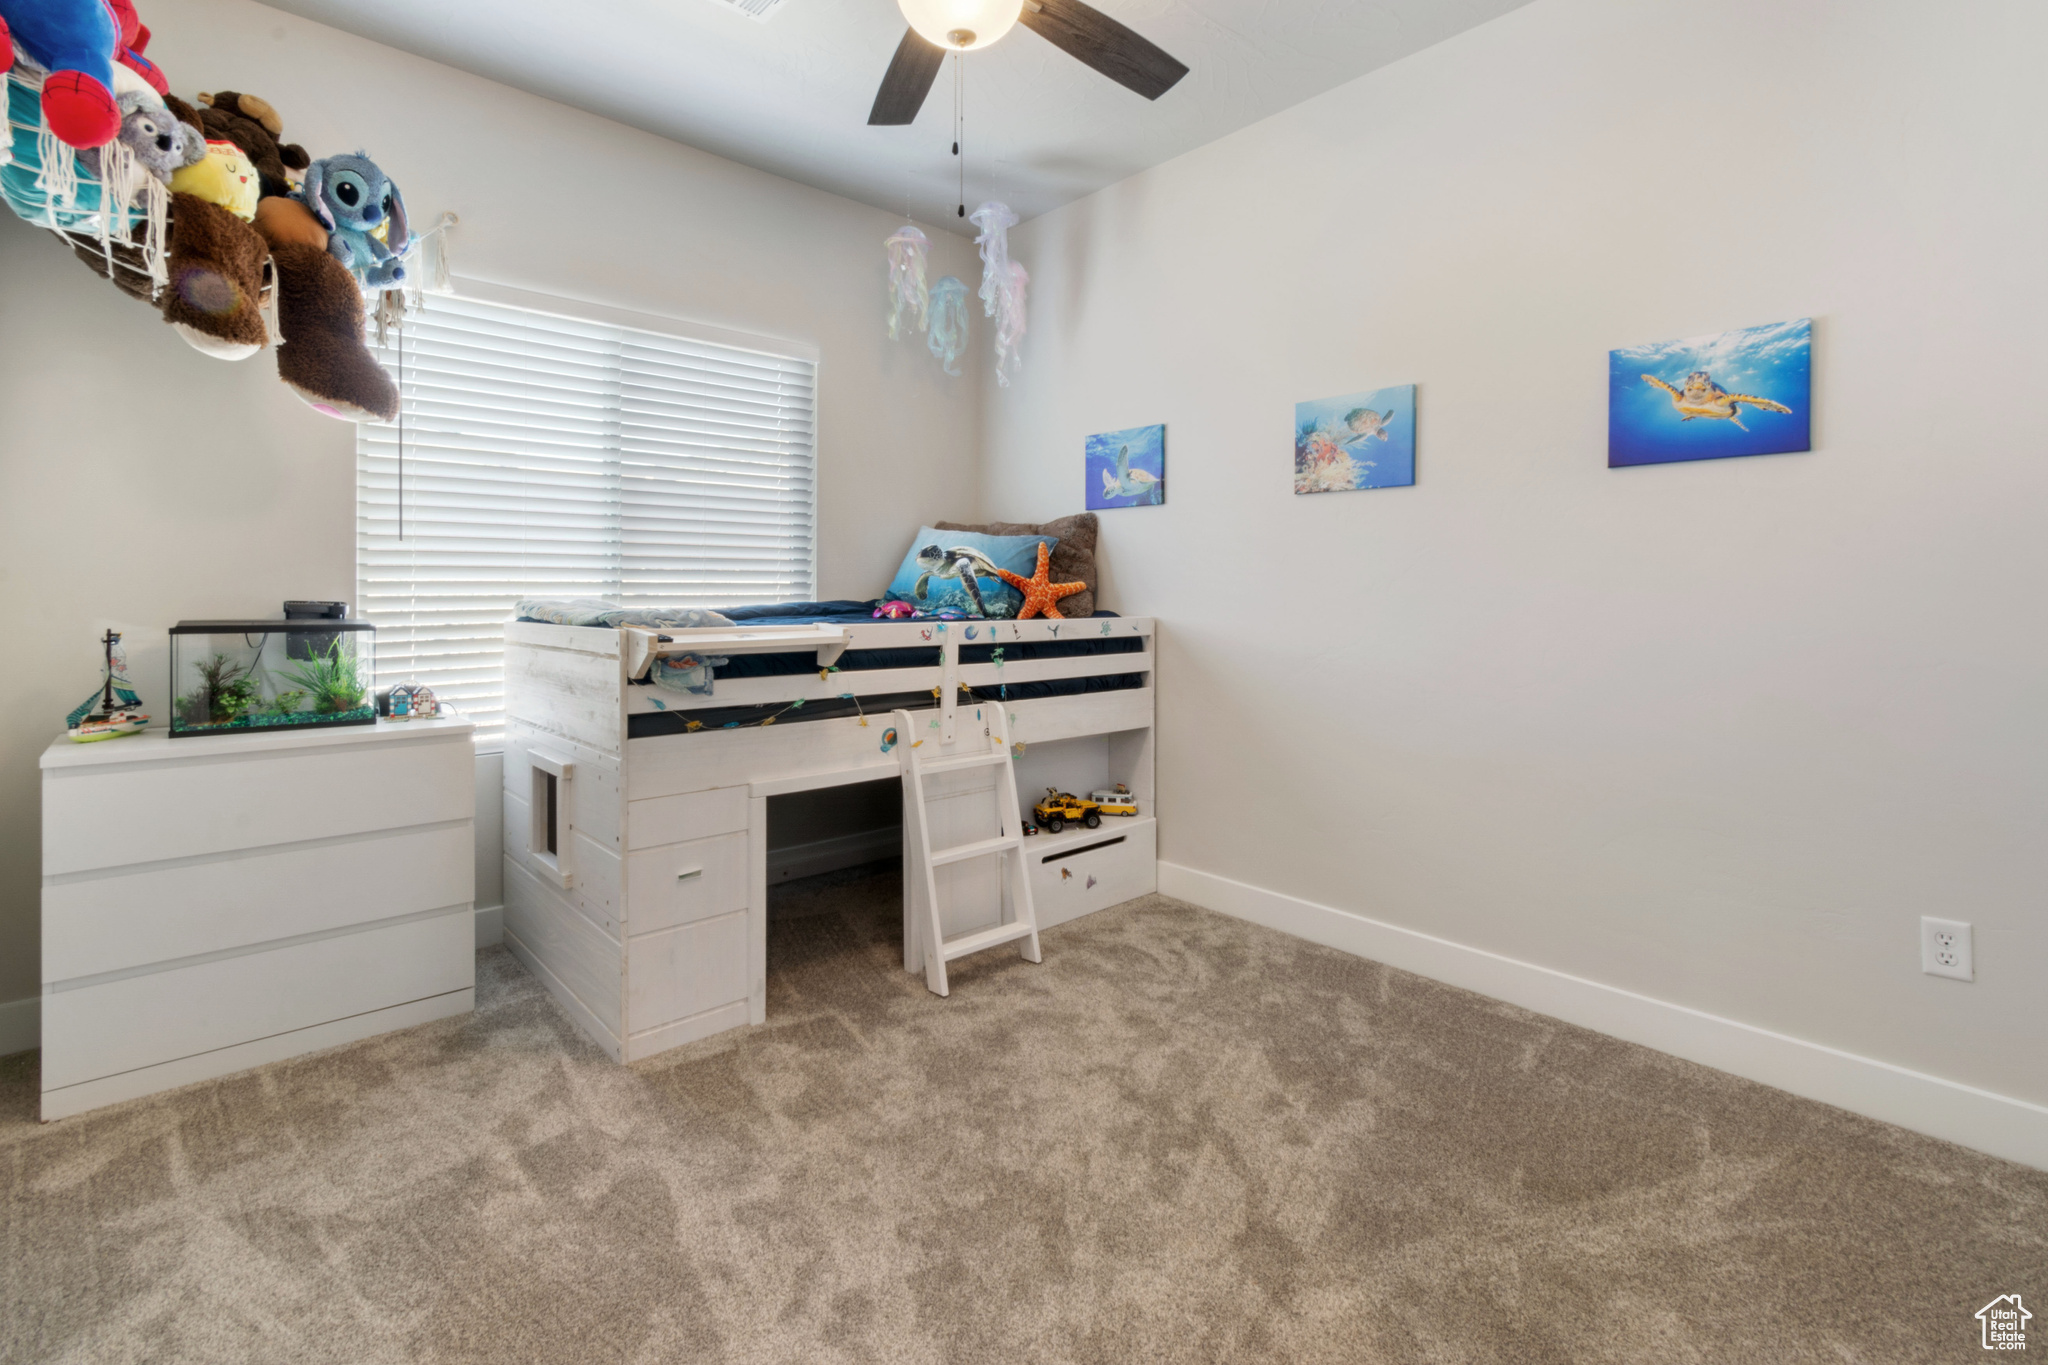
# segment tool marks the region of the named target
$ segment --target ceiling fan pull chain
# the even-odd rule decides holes
[[[964,90],[963,54],[955,53],[953,58],[956,78],[956,95],[954,152],[958,162],[959,188],[957,216],[965,219],[964,194]]]

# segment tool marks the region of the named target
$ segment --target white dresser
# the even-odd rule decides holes
[[[472,1009],[474,994],[474,763],[471,721],[453,718],[335,729],[171,738],[160,731],[85,745],[59,738],[42,756],[42,1116],[46,1120]]]

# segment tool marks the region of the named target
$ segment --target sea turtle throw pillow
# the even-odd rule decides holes
[[[997,567],[1029,579],[1036,570],[1038,544],[1045,542],[1050,550],[1057,538],[1034,536],[998,536],[962,531],[940,531],[928,526],[920,528],[883,599],[905,602],[925,614],[998,619],[1014,618],[1023,596],[995,574]]]

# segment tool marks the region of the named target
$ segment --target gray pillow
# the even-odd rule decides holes
[[[973,532],[1002,536],[1038,536],[1059,541],[1050,551],[1049,570],[1052,582],[1084,581],[1088,589],[1061,600],[1058,607],[1064,617],[1075,618],[1091,616],[1096,610],[1096,550],[1099,533],[1099,518],[1090,511],[1041,524],[1003,523],[970,524],[940,521],[933,525],[936,530]]]

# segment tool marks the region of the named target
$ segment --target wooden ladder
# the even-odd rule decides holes
[[[906,918],[905,968],[915,970],[920,957],[929,990],[943,997],[949,994],[946,964],[970,954],[1018,940],[1024,960],[1036,963],[1043,961],[1024,853],[1020,811],[1005,708],[983,705],[984,748],[928,758],[921,755],[917,724],[911,712],[899,710],[893,716],[905,780],[906,812],[915,826],[914,843],[906,843],[919,862],[905,874],[922,880],[922,905]],[[925,781],[928,776],[980,768],[998,770],[994,799],[993,836],[934,850],[931,844],[931,824]],[[1013,886],[1009,902],[1015,918],[948,939],[944,936],[936,868],[989,856],[998,859],[998,899],[1006,876]]]

